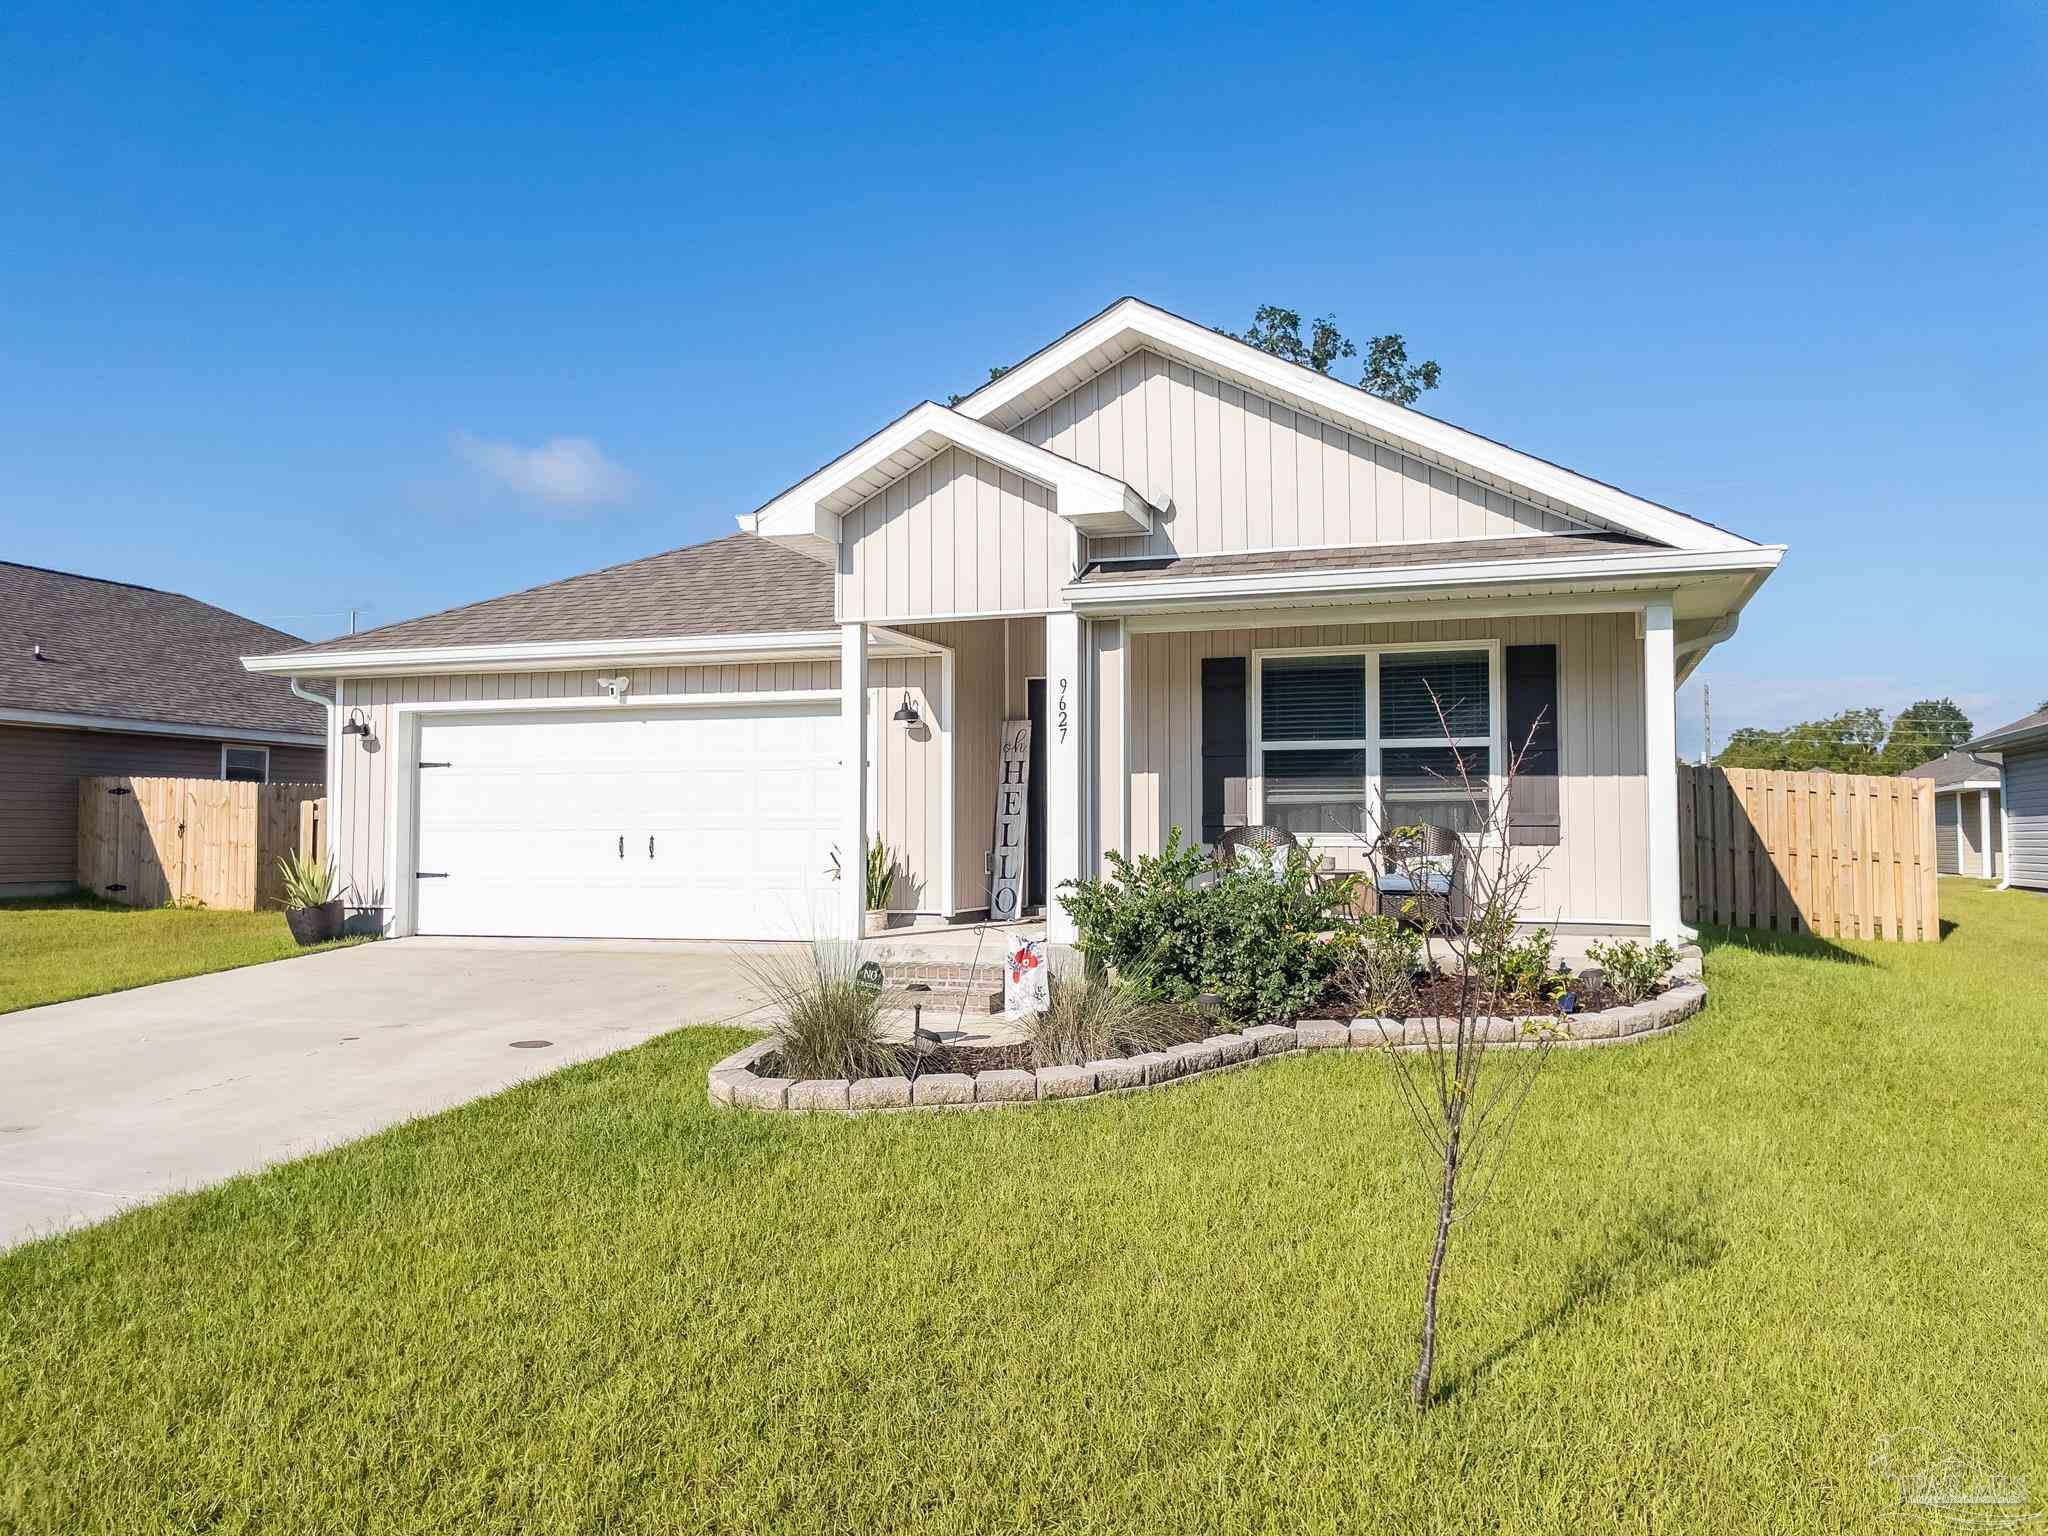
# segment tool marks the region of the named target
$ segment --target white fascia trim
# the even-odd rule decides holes
[[[764,537],[814,535],[839,542],[841,515],[824,509],[818,503],[879,467],[916,441],[931,435],[1008,469],[1054,492],[1056,514],[1092,534],[1138,534],[1151,530],[1151,509],[1129,485],[930,401],[918,406],[751,514],[753,531]]]
[[[1688,550],[1757,549],[1751,541],[1430,417],[1381,400],[1357,388],[1271,356],[1254,347],[1129,297],[961,401],[957,413],[981,420],[1127,332],[1158,345],[1204,359],[1217,368],[1248,377],[1279,394],[1300,398],[1372,435],[1403,442],[1513,482],[1622,528]]]
[[[320,747],[325,740],[321,734],[249,730],[226,726],[182,724],[64,712],[0,709],[0,723],[100,731],[113,733],[157,735],[206,739],[236,744]]]
[[[351,676],[420,674],[456,671],[521,671],[617,665],[635,667],[804,659],[834,659],[839,653],[837,630],[801,631],[578,642],[547,642],[332,652],[310,657],[300,653],[242,658],[247,671],[262,673],[338,672]],[[919,654],[924,643],[905,635],[882,640],[874,652],[880,655]]]
[[[1145,581],[1071,584],[1061,594],[1077,612],[1096,614],[1218,601],[1290,597],[1328,593],[1427,591],[1521,582],[1622,581],[1715,574],[1730,571],[1774,569],[1782,558],[1784,546],[1746,546],[1725,552],[1661,551],[1642,556],[1561,557],[1552,559],[1454,562],[1412,567],[1172,578]]]

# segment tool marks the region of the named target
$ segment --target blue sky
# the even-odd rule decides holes
[[[1985,727],[2048,697],[2041,456],[2048,389],[2048,208],[2043,169],[2048,30],[2037,6],[1606,8],[1384,6],[1373,11],[1012,7],[999,19],[885,9],[29,5],[0,12],[0,555],[183,590],[309,636],[409,616],[705,538],[916,400],[968,386],[1126,292],[1207,321],[1242,325],[1262,301],[1335,316],[1356,337],[1394,329],[1445,368],[1433,413],[1793,551],[1709,664],[1717,730],[1949,692]],[[1681,698],[1681,746],[1698,745],[1698,683]]]

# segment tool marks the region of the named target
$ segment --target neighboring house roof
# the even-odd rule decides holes
[[[1999,781],[2003,762],[1998,753],[1973,753],[1967,750],[1958,749],[1908,770],[1904,776],[1930,779],[1939,787],[1961,787],[1965,785],[1994,785]]]
[[[1099,560],[1091,562],[1079,579],[1080,586],[1212,576],[1248,576],[1316,571],[1378,570],[1456,562],[1539,560],[1570,556],[1640,553],[1662,547],[1650,541],[1613,534],[1567,534],[1427,543]]]
[[[1966,744],[1968,750],[2026,747],[2048,744],[2048,710],[2040,710],[1995,729]]]
[[[321,659],[363,653],[452,647],[582,642],[828,631],[835,628],[833,572],[824,565],[748,533],[737,534],[291,651],[280,659],[306,662],[305,671],[316,672]]]
[[[1273,356],[1236,338],[1127,296],[958,402],[957,413],[1009,431],[1055,399],[1134,352],[1151,349],[1420,458],[1457,470],[1530,503],[1689,550],[1725,550],[1765,548],[1739,535],[1410,408],[1385,401],[1341,380]]]
[[[0,718],[52,724],[104,720],[132,729],[142,724],[217,730],[225,737],[292,736],[318,742],[324,730],[323,710],[292,695],[281,679],[251,675],[240,663],[244,656],[280,651],[301,643],[298,638],[179,593],[8,562],[0,562]]]

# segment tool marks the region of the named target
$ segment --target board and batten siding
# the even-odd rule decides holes
[[[2007,843],[2005,850],[2008,885],[2048,891],[2048,746],[2026,750],[2006,749],[2003,769]]]
[[[988,461],[948,448],[844,514],[838,551],[838,613],[841,620],[897,621],[928,617],[1041,613],[1065,606],[1059,589],[1075,577],[1080,543],[1074,529],[1055,513],[1052,491]]]
[[[618,674],[607,670],[450,674],[414,677],[345,679],[342,708],[361,711],[372,730],[369,747],[359,735],[340,738],[337,793],[331,797],[331,841],[340,878],[349,885],[349,908],[379,916],[390,906],[385,856],[391,766],[387,760],[392,704],[535,699],[583,699],[610,708],[599,678]],[[898,906],[924,911],[941,898],[944,829],[942,659],[936,657],[878,658],[871,663],[869,701],[876,758],[873,768],[876,834],[899,854],[903,871],[893,898]],[[838,688],[839,663],[826,659],[633,669],[627,708],[651,695],[702,695],[815,691]],[[928,725],[912,733],[888,719],[907,691]]]
[[[1124,358],[1013,429],[1014,436],[1129,483],[1154,506],[1169,510],[1150,535],[1089,539],[1090,557],[1211,553],[1258,549],[1432,542],[1578,531],[1586,525],[1525,503],[1151,351]]]
[[[1095,689],[1098,731],[1114,732],[1119,709],[1129,715],[1129,854],[1157,853],[1175,825],[1198,836],[1201,823],[1201,662],[1207,656],[1249,656],[1254,649],[1497,640],[1506,645],[1557,645],[1561,839],[1556,848],[1519,850],[1517,857],[1542,861],[1524,915],[1531,922],[1624,926],[1648,924],[1647,789],[1642,646],[1629,613],[1515,619],[1312,626],[1127,635],[1127,693],[1122,699],[1100,686]],[[1121,811],[1097,806],[1098,848],[1110,846]],[[1339,868],[1358,860],[1335,848],[1332,858]],[[1098,632],[1093,641],[1098,657],[1107,646]]]

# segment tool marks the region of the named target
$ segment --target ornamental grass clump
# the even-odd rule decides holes
[[[858,946],[845,941],[821,940],[743,957],[743,965],[761,1001],[777,1016],[774,1028],[784,1075],[801,1080],[855,1079],[906,1075],[913,1057],[908,1045],[886,1039],[882,1032],[882,1003],[879,988],[861,978]]]
[[[1161,997],[1141,980],[1113,979],[1102,973],[1089,974],[1077,965],[1056,966],[1049,980],[1049,1007],[1025,1019],[1023,1029],[1032,1048],[1034,1066],[1083,1065],[1088,1062],[1164,1050],[1170,1046],[1203,1038],[1210,1028],[1198,1014]]]

